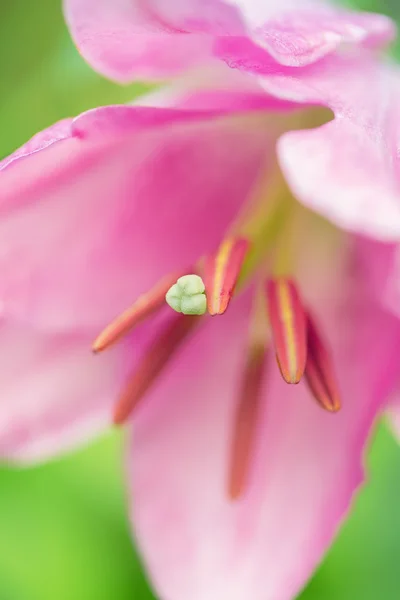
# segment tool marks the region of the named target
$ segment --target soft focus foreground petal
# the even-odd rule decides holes
[[[284,134],[278,143],[278,154],[282,170],[294,194],[302,203],[326,217],[342,228],[383,240],[397,240],[400,235],[400,166],[398,152],[398,141],[400,133],[400,71],[395,65],[381,63],[365,55],[353,59],[335,58],[327,59],[302,72],[300,76],[267,76],[264,81],[267,90],[291,101],[319,102],[332,109],[335,115],[334,120],[313,131],[297,131]]]
[[[185,268],[218,245],[226,229],[252,191],[267,154],[274,147],[257,118],[236,116],[218,118],[206,111],[197,111],[115,106],[90,111],[73,120],[68,134],[43,148],[43,142],[49,135],[45,132],[1,165],[0,219],[0,294],[3,312],[34,323],[41,328],[52,328],[59,331],[82,327],[95,333],[169,272]]]
[[[66,19],[74,39],[81,53],[96,70],[113,79],[124,82],[134,79],[165,78],[176,74],[203,61],[208,61],[212,51],[212,36],[203,35],[220,23],[234,29],[241,28],[240,20],[232,7],[219,0],[206,3],[209,8],[207,15],[199,14],[197,23],[203,25],[190,35],[163,19],[162,15],[150,0],[64,0]],[[168,2],[168,6],[174,11],[174,2]]]
[[[94,356],[90,351],[90,336],[84,334],[56,335],[47,335],[26,326],[8,321],[0,323],[0,355],[1,365],[0,382],[2,393],[0,405],[0,458],[28,462],[44,459],[74,447],[80,443],[86,443],[96,434],[104,430],[111,421],[111,405],[116,396],[127,369],[123,345],[103,356]],[[136,350],[132,347],[129,360],[134,362]]]
[[[309,300],[332,346],[343,399],[343,411],[333,416],[316,405],[303,382],[296,386],[286,386],[277,369],[267,378],[255,454],[248,490],[236,503],[228,502],[225,483],[229,466],[230,443],[248,323],[247,298],[235,300],[224,317],[208,321],[186,349],[184,355],[156,386],[134,421],[128,464],[132,498],[132,520],[135,534],[159,597],[165,600],[248,600],[291,600],[316,566],[347,510],[353,494],[362,480],[362,453],[372,421],[388,392],[398,365],[399,326],[395,320],[382,313],[364,294],[356,272],[335,272],[335,266],[324,263],[322,285],[317,280],[311,281],[317,270],[311,269],[310,281],[304,280]]]
[[[66,19],[79,50],[92,66],[107,76],[122,81],[138,78],[166,77],[212,58],[226,58],[236,56],[237,65],[257,61],[264,65],[271,63],[293,66],[302,66],[315,62],[344,43],[375,47],[386,43],[395,36],[395,28],[389,18],[379,15],[352,12],[332,7],[327,3],[316,0],[283,0],[279,3],[269,0],[174,0],[64,0]]]

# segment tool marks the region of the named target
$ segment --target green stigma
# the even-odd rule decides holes
[[[198,275],[192,274],[191,274],[180,277],[177,281],[168,291],[166,294],[166,302],[174,311],[187,315],[202,315],[206,312],[207,306],[205,291],[205,287],[202,279]]]

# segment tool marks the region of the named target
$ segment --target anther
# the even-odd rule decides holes
[[[92,348],[95,353],[101,352],[113,345],[127,334],[129,333],[131,329],[165,305],[165,296],[169,289],[177,280],[182,273],[175,272],[161,279],[152,289],[140,296],[132,306],[126,310],[108,325],[100,334],[93,343]]]
[[[221,245],[216,253],[205,258],[204,265],[204,277],[207,301],[208,312],[212,315],[222,315],[226,310],[233,294],[250,244],[248,240],[241,238],[232,237],[225,240]]]
[[[307,364],[305,372],[305,377],[311,392],[318,403],[321,407],[330,412],[336,412],[340,410],[341,404],[336,378],[331,358],[326,346],[322,340],[313,320],[309,315],[307,320],[308,334],[308,353]]]
[[[268,314],[271,327],[277,360],[282,376],[287,383],[296,384],[301,380],[305,370],[307,353],[306,315],[297,287],[291,279],[281,277],[267,281],[266,287]]]

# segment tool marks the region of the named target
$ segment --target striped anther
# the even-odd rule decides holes
[[[283,379],[290,384],[297,384],[301,379],[305,370],[307,358],[307,339],[306,314],[297,288],[294,282],[289,278],[281,277],[268,280],[266,284],[266,288],[268,315],[271,327],[277,360]]]
[[[249,473],[254,452],[257,425],[260,409],[260,404],[263,381],[267,364],[265,346],[258,345],[249,350],[243,374],[235,417],[231,451],[230,456],[230,465],[228,485],[228,495],[233,500],[238,499],[245,491],[249,477]]]
[[[92,350],[97,354],[113,345],[127,334],[138,324],[146,319],[165,304],[165,295],[171,287],[183,273],[181,272],[175,272],[163,278],[150,290],[139,297],[133,305],[117,317],[101,332],[92,345]]]
[[[226,311],[232,296],[244,262],[250,244],[248,240],[241,238],[232,237],[225,240],[214,255],[206,257],[204,263],[204,278],[207,300],[207,307],[210,315],[221,315]]]
[[[326,410],[333,413],[339,411],[341,407],[340,397],[332,360],[326,346],[323,342],[313,320],[308,316],[307,322],[308,330],[308,356],[305,377],[308,385],[314,397],[320,406]]]
[[[121,393],[113,412],[113,422],[117,425],[123,424],[130,416],[141,400],[157,378],[170,362],[174,355],[181,346],[195,326],[200,322],[201,318],[194,316],[188,316],[180,314],[172,319],[165,329],[163,330],[144,353],[134,371],[130,376]]]

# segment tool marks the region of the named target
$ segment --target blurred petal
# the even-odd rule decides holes
[[[369,293],[374,294],[378,302],[389,311],[400,318],[400,249],[398,244],[394,243],[390,243],[384,244],[370,238],[360,237],[357,241],[360,268],[363,268],[364,276],[369,284]]]
[[[282,65],[301,66],[312,63],[344,44],[359,44],[372,47],[384,44],[395,36],[394,24],[385,16],[347,11],[313,0],[284,0],[278,3],[271,0],[177,0],[80,0],[64,0],[66,19],[80,52],[95,68],[107,76],[124,82],[136,78],[167,77],[214,57],[233,62],[233,55],[242,66],[258,58],[264,66],[272,61]]]
[[[322,280],[308,280],[305,270],[304,289],[333,349],[343,400],[342,412],[334,415],[325,412],[313,401],[305,385],[286,386],[277,369],[267,378],[256,452],[247,492],[237,503],[229,503],[226,494],[226,480],[229,461],[230,440],[248,323],[247,298],[235,300],[223,318],[209,319],[177,363],[159,382],[136,416],[127,465],[131,484],[132,520],[139,545],[158,593],[164,600],[248,600],[288,600],[294,597],[318,563],[347,511],[354,492],[362,481],[362,454],[374,416],[381,408],[398,370],[399,326],[395,320],[381,312],[363,292],[362,283],[347,261],[336,269],[335,264]]]
[[[0,457],[21,461],[38,461],[74,447],[79,443],[87,442],[96,434],[104,430],[111,421],[111,404],[115,398],[127,367],[122,351],[122,346],[104,356],[96,357],[90,352],[90,337],[86,335],[57,335],[49,336],[17,323],[3,322],[0,327],[0,357],[1,365],[0,382],[2,393],[0,408]],[[135,351],[129,359],[134,360]]]
[[[219,22],[240,27],[240,22],[234,10],[222,1],[214,0],[208,3],[209,14],[203,17],[196,12],[195,18],[199,18],[203,31],[189,35],[171,22],[165,21],[156,4],[148,0],[64,0],[66,19],[74,39],[81,53],[96,70],[113,79],[124,82],[134,79],[165,78],[173,75],[205,60],[210,56],[212,48],[212,37],[203,34]],[[170,2],[160,9],[168,6],[174,13],[185,5],[181,2],[176,3]],[[192,7],[189,2],[188,11]],[[175,3],[179,8],[175,10]]]
[[[224,60],[232,67],[251,71],[281,71],[280,66],[301,67],[314,63],[342,46],[355,45],[372,48],[382,46],[393,40],[397,32],[394,23],[387,17],[377,14],[349,11],[319,0],[284,0],[280,2],[256,0],[235,0],[234,4],[239,7],[250,32],[249,36],[220,37],[214,48],[215,55]]]
[[[251,192],[272,144],[257,119],[238,116],[219,118],[213,112],[117,106],[97,109],[81,115],[55,136],[52,129],[41,134],[5,162],[1,173],[0,210],[4,213],[0,222],[0,294],[3,312],[33,322],[40,328],[67,330],[82,327],[96,333],[144,292],[169,272],[185,268],[219,243],[227,227]]]
[[[400,89],[400,71],[393,65],[382,64],[370,58],[359,57],[352,59],[328,59],[294,77],[290,76],[266,77],[264,82],[267,90],[291,101],[318,102],[332,109],[336,119],[313,131],[297,131],[284,134],[278,143],[278,153],[282,170],[294,194],[302,203],[331,220],[339,227],[383,240],[394,240],[400,237],[400,194],[398,182],[399,159],[397,142],[400,123],[399,97]]]

